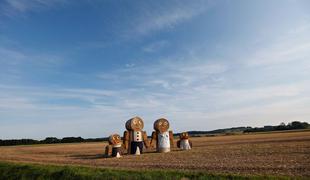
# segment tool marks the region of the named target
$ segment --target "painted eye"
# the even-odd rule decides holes
[[[164,122],[164,124],[166,127],[168,123],[166,122]]]
[[[137,123],[141,125],[143,123],[141,121],[137,121],[139,122]]]
[[[120,139],[119,135],[118,137],[117,135],[116,139]]]
[[[162,122],[159,122],[159,126],[163,125],[162,124]]]
[[[135,124],[136,126],[137,122],[136,119],[135,121],[134,119],[133,124]]]

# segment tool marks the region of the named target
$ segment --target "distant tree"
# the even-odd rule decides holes
[[[28,145],[41,143],[39,141],[31,139],[12,139],[10,140],[1,140],[0,143],[1,146],[5,146],[20,145]]]
[[[290,123],[291,128],[294,129],[304,129],[308,128],[308,126],[309,124],[305,122],[301,123],[303,122],[296,121],[294,121]]]
[[[40,142],[42,143],[49,144],[60,143],[61,141],[62,140],[55,138],[57,137],[48,137],[46,138]]]
[[[260,132],[269,131],[280,130],[278,131],[285,130],[301,129],[305,129],[310,128],[310,125],[306,122],[292,121],[294,122],[289,123],[286,125],[282,122],[280,125],[276,126],[265,126],[261,128],[256,127],[254,128],[248,128],[242,132],[245,132],[243,133],[256,132]]]
[[[283,122],[281,122],[279,126],[281,126],[285,127],[287,125]]]
[[[62,139],[61,138],[61,143],[71,143],[78,142],[82,142],[85,140],[83,138],[79,137],[66,137]]]
[[[303,122],[302,125],[305,129],[310,128],[310,126],[307,122]]]
[[[280,122],[280,125],[275,127],[275,130],[287,130],[288,128],[283,121],[281,124]]]

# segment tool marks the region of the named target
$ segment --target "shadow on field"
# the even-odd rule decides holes
[[[88,159],[98,159],[105,158],[107,157],[103,154],[81,154],[79,155],[72,155],[69,157],[76,159],[85,159],[83,160]]]
[[[69,156],[70,158],[84,160],[101,159],[110,158],[104,154],[79,154],[77,155],[73,155]],[[148,151],[144,151],[143,154],[157,154],[159,153],[155,150],[146,150]],[[177,149],[172,149],[171,151],[176,152],[174,151],[178,152],[183,150]],[[127,156],[131,154],[124,153],[123,156]]]
[[[161,154],[155,150],[147,150],[142,153],[144,154]],[[176,148],[172,148],[170,152],[182,152],[183,150]]]

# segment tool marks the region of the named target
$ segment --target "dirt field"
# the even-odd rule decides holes
[[[310,131],[302,132],[279,133],[225,136],[192,138],[194,148],[189,151],[181,151],[173,148],[173,152],[164,154],[154,153],[153,149],[149,150],[140,156],[127,155],[119,159],[113,158],[104,158],[103,155],[105,143],[60,144],[54,145],[21,146],[9,147],[0,147],[0,161],[29,162],[33,163],[66,164],[70,164],[87,166],[138,169],[163,169],[194,170],[215,173],[270,175],[301,176],[310,176]]]

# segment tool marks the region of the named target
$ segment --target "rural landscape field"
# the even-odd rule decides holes
[[[83,143],[69,144],[16,146],[0,148],[0,161],[11,162],[17,162],[41,164],[68,165],[86,166],[100,168],[143,170],[178,170],[195,171],[213,174],[250,175],[275,176],[310,178],[310,131],[293,131],[291,132],[283,132],[258,134],[236,135],[208,137],[200,137],[192,138],[194,148],[189,151],[182,151],[175,149],[170,153],[154,153],[154,150],[147,150],[142,156],[126,155],[120,158],[105,158],[103,155],[106,143]]]
[[[98,180],[113,179],[186,180],[190,179],[277,180],[299,179],[310,180],[310,7],[310,0],[117,0],[0,0],[0,180]]]

